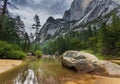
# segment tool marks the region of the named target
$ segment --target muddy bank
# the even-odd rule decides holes
[[[79,74],[79,79],[75,79],[70,81],[65,82],[64,84],[120,84],[120,78],[107,77],[101,76],[97,76],[93,75],[95,76],[87,75],[81,76],[83,77],[82,79],[80,75]]]
[[[20,60],[8,60],[0,59],[0,73],[6,72],[7,71],[21,64],[23,62]]]

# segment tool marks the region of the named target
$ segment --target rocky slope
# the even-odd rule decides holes
[[[65,20],[61,19],[54,19],[53,17],[49,17],[44,25],[40,31],[40,35],[39,35],[41,40],[39,41],[43,42],[47,40],[56,38],[58,35],[62,35],[67,31],[69,30],[70,24],[73,24],[73,22],[66,22]]]
[[[83,25],[87,24],[94,21],[94,20],[98,20],[96,21],[100,22],[100,20],[106,20],[106,18],[104,16],[108,15],[111,12],[116,9],[117,9],[118,15],[120,14],[120,10],[119,5],[120,7],[120,1],[118,0],[73,0],[72,5],[71,3],[71,7],[70,9],[65,11],[63,18],[60,20],[55,20],[55,23],[48,21],[45,23],[40,32],[40,34],[41,38],[44,38],[44,40],[42,39],[41,42],[47,40],[49,40],[49,39],[45,37],[50,36],[51,36],[50,39],[53,38],[53,39],[59,35],[62,35],[67,32],[67,31],[72,29],[75,30],[79,30],[84,29]],[[64,31],[64,33],[61,31],[66,30],[68,30],[66,31]],[[107,20],[111,20],[109,19],[107,18]],[[96,22],[97,27],[98,26]],[[66,26],[67,24],[67,28]],[[72,22],[74,23],[71,23]]]
[[[89,7],[93,9],[91,9],[86,11],[90,11],[89,12],[85,14],[85,16],[76,23],[73,27],[74,27],[78,26],[83,25],[88,22],[92,21],[98,18],[106,15],[116,8],[119,7],[119,4],[116,2],[112,0],[93,0],[88,6],[88,10],[89,9]]]
[[[92,1],[93,0],[74,0],[71,5],[71,7],[68,11],[67,9],[66,12],[64,14],[63,19],[68,20],[66,21],[70,20],[70,21],[74,20],[78,20],[84,16],[88,11],[88,10],[92,10],[90,9],[94,7],[90,6],[92,7],[88,7],[89,5]]]

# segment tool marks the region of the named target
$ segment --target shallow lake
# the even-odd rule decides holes
[[[61,64],[58,59],[48,58],[43,58],[40,60],[33,61],[26,63],[28,64],[23,67],[19,67],[8,72],[4,73],[0,75],[0,84],[67,84],[67,82],[72,81],[80,80],[84,81],[88,81],[88,82],[88,84],[92,84],[89,81],[90,80],[94,80],[95,78],[95,77],[91,75],[81,74],[71,70],[69,70],[61,66]]]

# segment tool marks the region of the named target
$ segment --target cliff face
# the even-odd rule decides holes
[[[89,23],[95,20],[99,21],[99,18],[101,21],[101,19],[103,20],[107,18],[102,18],[111,12],[112,11],[116,9],[117,9],[117,15],[119,15],[120,14],[120,10],[119,5],[120,7],[120,1],[118,0],[73,0],[73,1],[69,10],[66,10],[62,19],[57,19],[53,21],[54,20],[50,21],[52,20],[46,22],[42,28],[40,32],[41,40],[42,38],[41,42],[44,41],[51,39],[53,39],[57,37],[59,35],[63,35],[68,31],[72,29],[74,30],[75,29],[80,30],[85,28],[81,28],[81,26]]]
[[[89,18],[93,19],[98,17],[102,15],[104,15],[108,13],[115,8],[119,6],[118,3],[119,1],[120,3],[120,1],[114,0],[74,0],[72,3],[71,8],[64,13],[63,19],[68,21],[68,20],[72,21],[73,20],[78,20],[82,19],[82,20],[89,16]]]
[[[70,23],[72,24],[72,22],[67,22],[65,20],[61,19],[54,19],[53,17],[49,17],[46,22],[43,26],[41,30],[40,29],[40,34],[39,35],[41,40],[39,41],[43,42],[47,40],[56,38],[57,36],[62,35],[68,31],[70,27]]]
[[[91,10],[92,6],[90,7],[88,7],[89,5],[93,0],[74,0],[71,5],[71,8],[68,10],[69,12],[70,13],[66,12],[65,13],[63,17],[63,19],[67,20],[69,20],[65,18],[69,18],[70,21],[74,20],[78,20],[82,18],[87,12]]]
[[[81,26],[79,25],[83,25],[98,18],[102,17],[106,15],[116,8],[119,7],[119,4],[116,2],[112,0],[94,0],[89,4],[88,9],[91,9],[86,11],[88,12],[84,15],[84,17],[79,20],[74,26],[73,24],[73,28],[76,27]]]

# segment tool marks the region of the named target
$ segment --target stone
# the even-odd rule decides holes
[[[117,64],[109,61],[101,61],[104,65],[107,71],[110,76],[119,77],[120,77],[120,65]]]
[[[68,51],[63,54],[61,62],[63,66],[68,68],[73,69],[79,72],[86,73],[96,74],[105,75],[107,74],[106,67],[105,69],[104,63],[97,59],[98,58],[93,55],[82,51],[81,52],[77,51]]]
[[[71,69],[76,70],[78,72],[87,73],[101,75],[107,75],[115,77],[120,77],[120,65],[117,64],[109,61],[103,60],[101,60],[97,59],[97,57],[91,54],[81,51],[68,51],[66,52],[62,55],[61,62],[63,66],[68,68]]]

